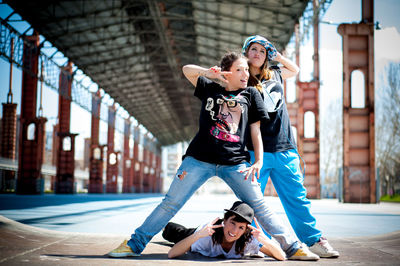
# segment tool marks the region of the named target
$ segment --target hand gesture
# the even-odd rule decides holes
[[[232,72],[226,71],[221,71],[221,68],[217,66],[213,66],[215,67],[212,67],[207,70],[207,74],[206,76],[211,79],[217,79],[223,82],[224,83],[228,84],[229,82],[224,77],[232,74]]]
[[[255,179],[254,178],[255,176],[258,180],[259,179],[260,171],[261,167],[262,169],[262,164],[259,162],[257,162],[255,163],[249,167],[246,168],[242,171],[240,172],[247,172],[244,181],[245,179],[246,181],[251,174],[252,180],[253,183]]]
[[[254,217],[254,221],[256,225],[256,228],[249,224],[248,223],[248,227],[252,230],[251,233],[253,236],[254,237],[259,241],[261,236],[265,236],[265,235],[262,230],[258,223],[257,219],[255,218]]]
[[[269,61],[275,60],[277,56],[278,51],[276,49],[272,43],[269,42],[265,45],[268,47],[265,47],[267,51],[267,56]]]
[[[215,224],[219,219],[219,217],[218,217],[213,220],[213,221],[209,223],[200,230],[197,232],[198,236],[202,238],[203,237],[210,236],[214,234],[215,232],[215,230],[213,229],[223,227],[223,225],[222,224],[216,225]]]

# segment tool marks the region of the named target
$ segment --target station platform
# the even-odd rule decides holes
[[[397,227],[400,221],[400,204],[342,204],[332,200],[312,200],[317,220],[326,215],[343,230],[325,230],[330,242],[342,255],[336,259],[321,259],[316,262],[286,261],[280,262],[267,258],[249,258],[238,260],[211,259],[190,253],[178,259],[167,259],[167,253],[171,245],[163,239],[160,234],[156,235],[146,248],[140,257],[130,258],[109,258],[105,254],[119,245],[122,240],[129,237],[124,225],[129,223],[129,232],[133,230],[162,199],[162,195],[108,195],[90,196],[73,195],[31,196],[0,195],[0,265],[7,265],[203,265],[223,265],[227,263],[240,263],[240,265],[352,265],[400,265],[400,231]],[[235,199],[234,195],[200,196],[192,198],[172,220],[189,226],[202,222],[207,222],[210,217],[221,216],[223,208],[228,207]],[[282,215],[278,199],[268,197],[268,201],[277,206],[276,211]],[[362,228],[372,229],[374,225],[376,230],[366,233]],[[360,222],[355,221],[352,216],[360,217]],[[10,202],[10,206],[6,207],[5,202]],[[349,234],[351,230],[356,231],[353,235]],[[76,228],[81,228],[82,232],[77,232]],[[56,219],[68,219],[69,222]],[[88,230],[91,224],[92,230]]]

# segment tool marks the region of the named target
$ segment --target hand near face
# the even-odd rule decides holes
[[[254,221],[256,225],[256,227],[253,227],[253,226],[249,224],[248,227],[252,230],[251,233],[258,241],[260,237],[261,236],[265,236],[256,218],[254,218]]]
[[[221,68],[217,66],[213,66],[215,67],[212,67],[207,70],[207,74],[206,76],[211,79],[217,79],[227,84],[229,82],[224,78],[227,76],[232,74],[232,72],[226,71],[221,71]]]
[[[213,229],[219,228],[224,226],[221,224],[215,225],[215,224],[219,219],[219,217],[218,217],[213,220],[213,221],[209,223],[200,230],[197,233],[199,237],[205,237],[213,235],[215,232],[215,230]]]

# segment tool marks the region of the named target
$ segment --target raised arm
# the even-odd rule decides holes
[[[168,254],[168,258],[174,258],[180,256],[184,254],[188,251],[190,250],[191,245],[201,238],[202,238],[198,231],[196,232],[191,235],[185,238],[177,243],[169,250]]]
[[[168,254],[168,258],[174,258],[180,256],[184,254],[188,251],[190,250],[191,245],[201,238],[208,236],[210,236],[215,233],[215,228],[223,227],[222,226],[222,224],[217,225],[213,225],[220,219],[218,217],[211,222],[198,231],[187,237],[177,243],[169,250]]]
[[[275,59],[274,60],[282,64],[284,66],[282,67],[281,68],[281,75],[283,80],[284,80],[297,75],[299,71],[299,68],[294,62],[287,58],[282,55],[281,53],[277,52],[277,55]]]
[[[197,81],[200,76],[204,76],[211,79],[218,79],[225,83],[227,82],[223,76],[224,75],[228,75],[232,72],[222,71],[219,67],[215,66],[208,69],[195,65],[189,64],[191,65],[184,65],[182,69],[183,73],[188,80],[195,86],[197,85]]]
[[[260,249],[260,251],[268,256],[275,258],[277,260],[281,260],[281,261],[286,259],[286,257],[285,253],[278,244],[273,241],[266,236],[259,225],[256,218],[254,218],[255,224],[256,224],[256,228],[250,225],[247,226],[251,229],[252,229],[252,235],[263,245]]]
[[[255,162],[250,167],[245,169],[245,171],[248,171],[245,177],[245,181],[251,174],[252,178],[253,182],[255,174],[258,180],[260,173],[260,169],[262,168],[263,162],[263,146],[261,133],[260,128],[260,121],[258,121],[253,123],[250,126],[250,130],[251,138],[253,145],[255,158]]]

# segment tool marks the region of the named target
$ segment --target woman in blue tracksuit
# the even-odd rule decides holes
[[[262,192],[264,192],[269,177],[270,177],[284,208],[290,222],[299,239],[310,247],[310,250],[321,257],[339,257],[339,252],[334,250],[328,242],[322,235],[321,231],[316,228],[316,220],[310,212],[310,202],[306,197],[306,190],[303,184],[304,177],[300,168],[299,154],[298,154],[283,93],[282,83],[284,79],[297,75],[299,70],[298,66],[288,59],[281,55],[267,39],[259,35],[255,35],[246,39],[242,49],[243,53],[248,57],[250,70],[249,86],[255,86],[263,96],[265,106],[269,112],[270,120],[261,122],[261,128],[264,150],[264,164],[261,170],[259,180]],[[283,67],[270,67],[268,62],[272,60],[279,62]],[[249,142],[248,147],[253,161],[254,158],[253,146]]]

